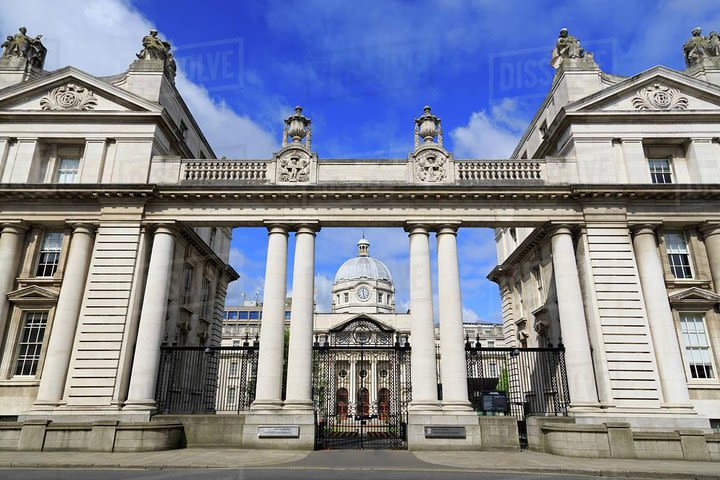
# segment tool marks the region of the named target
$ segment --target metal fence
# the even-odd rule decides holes
[[[156,402],[159,413],[230,413],[248,410],[255,397],[258,353],[258,340],[250,341],[247,337],[241,346],[207,347],[161,347],[160,366],[156,391]]]
[[[517,419],[521,443],[525,443],[527,438],[525,419],[530,416],[566,416],[570,401],[564,355],[564,347],[548,348],[483,348],[479,341],[472,342],[467,339],[465,347],[469,398],[475,411],[483,415],[510,415]]]

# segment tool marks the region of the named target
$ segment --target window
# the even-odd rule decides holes
[[[685,313],[680,315],[680,327],[682,339],[685,349],[685,356],[689,367],[691,378],[698,379],[706,379],[715,377],[712,364],[710,347],[705,327],[704,316],[699,313]]]
[[[688,247],[682,232],[676,232],[674,233],[666,233],[664,237],[668,259],[673,276],[680,279],[687,278],[692,278],[692,272],[690,264],[690,257]]]
[[[207,278],[203,278],[201,290],[202,311],[202,315],[207,318],[210,314],[210,282]]]
[[[542,305],[544,300],[543,289],[543,283],[542,278],[541,271],[539,266],[535,266],[532,270],[532,274],[535,282],[538,299],[538,305]]]
[[[15,371],[15,375],[36,375],[41,352],[48,315],[47,311],[29,311],[24,313],[22,327],[17,347],[17,351]]]
[[[182,138],[185,139],[187,138],[187,134],[188,128],[184,121],[182,120],[180,120],[179,128]]]
[[[710,426],[714,434],[720,434],[720,419],[710,419]]]
[[[217,232],[217,228],[216,227],[212,227],[214,228],[211,228],[209,240],[208,244],[212,250],[212,248],[216,237]]]
[[[383,294],[382,292],[378,292],[378,303],[383,303]]]
[[[42,240],[36,273],[36,276],[41,277],[51,277],[56,273],[59,261],[62,243],[63,234],[60,232],[46,232]]]
[[[230,320],[234,320],[238,319],[238,312],[236,311],[228,311],[230,312],[226,312],[227,317],[226,318]]]
[[[183,304],[187,304],[190,302],[192,293],[192,288],[193,266],[187,262],[184,266],[183,275]]]
[[[231,346],[235,347],[239,347],[240,345],[240,340],[233,340],[233,345]]]
[[[249,319],[249,312],[247,311],[239,311],[238,314],[239,314],[238,317],[240,319],[245,320]]]
[[[238,376],[238,362],[234,361],[236,362],[231,362],[229,370],[229,376],[234,378]]]
[[[230,404],[234,404],[236,401],[236,388],[234,387],[228,387],[227,392],[227,402]]]
[[[524,318],[525,314],[524,306],[524,302],[522,293],[521,284],[520,282],[515,282],[515,290],[517,297],[518,314],[518,318]]]
[[[57,183],[76,183],[77,181],[78,174],[80,162],[80,158],[61,158],[58,166],[57,179]]]
[[[673,183],[672,178],[672,174],[670,164],[670,160],[667,158],[659,158],[657,159],[649,159],[649,166],[651,175],[652,183],[657,184],[666,184]]]
[[[285,315],[284,316],[285,320],[289,320],[291,317],[291,311],[285,311]]]
[[[344,293],[344,302],[347,303],[349,302],[349,293]]]
[[[249,319],[254,320],[258,320],[260,317],[260,312],[258,311],[250,311],[249,314]]]

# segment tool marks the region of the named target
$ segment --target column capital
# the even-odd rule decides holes
[[[418,222],[406,222],[404,229],[409,235],[413,235],[417,234],[428,235],[432,227],[428,223]]]
[[[172,236],[176,236],[177,232],[177,227],[173,224],[158,224],[154,230],[154,235],[163,234]]]
[[[68,226],[72,229],[72,234],[78,233],[82,233],[92,235],[94,234],[97,228],[97,225],[91,223],[83,222],[67,222]]]
[[[660,227],[660,223],[647,223],[643,224],[630,225],[629,229],[633,237],[640,235],[651,235],[656,236],[658,228]]]
[[[433,226],[434,229],[437,235],[449,234],[456,235],[461,223],[460,221],[448,221],[446,222],[439,222]]]
[[[12,221],[8,222],[4,222],[0,223],[0,231],[3,233],[24,234],[29,230],[31,226],[29,223],[22,221]]]
[[[291,228],[287,222],[271,220],[267,220],[263,222],[268,231],[268,234],[272,234],[274,233],[279,234],[283,234],[287,236]]]
[[[307,220],[309,221],[294,222],[288,225],[289,228],[297,233],[316,234],[321,228],[319,221],[315,220]]]
[[[711,236],[720,234],[720,222],[715,222],[705,221],[697,227],[702,234],[704,239]]]
[[[569,224],[554,224],[549,227],[549,237],[553,237],[557,235],[572,235],[577,227],[577,225]]]

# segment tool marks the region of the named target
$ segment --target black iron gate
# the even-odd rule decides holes
[[[517,419],[521,446],[527,446],[526,420],[528,416],[566,416],[570,401],[564,355],[564,347],[548,348],[485,348],[481,346],[479,339],[472,343],[468,338],[466,342],[466,357],[469,398],[476,412],[481,415],[511,415]]]
[[[360,318],[342,325],[330,331],[328,336],[314,341],[313,394],[316,419],[316,449],[358,448],[363,449],[407,449],[407,408],[411,398],[410,371],[410,347],[406,337],[402,338],[374,320],[367,318]]]

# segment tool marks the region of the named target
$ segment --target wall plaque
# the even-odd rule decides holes
[[[300,429],[298,425],[278,425],[264,426],[260,425],[258,428],[258,438],[298,438]]]
[[[431,426],[424,426],[425,438],[454,439],[466,439],[466,430],[464,426],[431,425]]]

